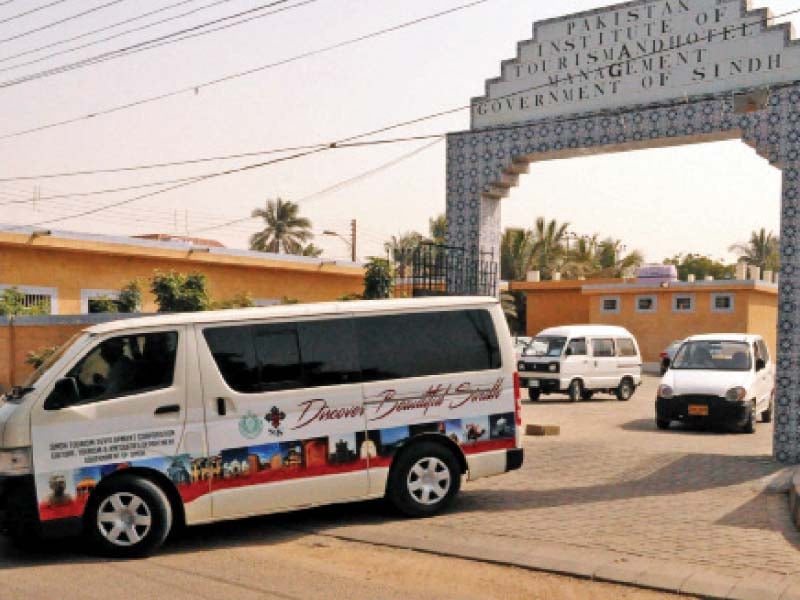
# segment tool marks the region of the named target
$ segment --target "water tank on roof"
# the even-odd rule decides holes
[[[647,264],[638,268],[636,272],[636,277],[638,281],[645,283],[649,283],[658,284],[678,281],[677,269],[675,265],[651,264]]]

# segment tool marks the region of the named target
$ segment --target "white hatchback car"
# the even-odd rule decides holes
[[[754,432],[758,415],[765,423],[772,420],[775,378],[775,368],[763,339],[760,335],[728,334],[693,335],[685,340],[678,350],[658,389],[656,401],[656,426],[661,429],[667,429],[672,421],[707,421],[735,427],[747,433]]]

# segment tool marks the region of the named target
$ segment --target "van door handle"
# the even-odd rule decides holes
[[[166,405],[158,407],[154,412],[155,415],[160,415],[176,413],[180,413],[180,405],[176,404]]]
[[[227,412],[226,399],[222,397],[216,398],[217,406],[217,411],[219,416],[225,416]]]

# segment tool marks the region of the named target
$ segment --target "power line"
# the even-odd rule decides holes
[[[180,0],[180,1],[121,21],[68,38],[53,42],[11,55],[0,58],[0,62],[4,62],[83,38],[127,24],[183,5],[193,3],[199,0]],[[201,11],[232,0],[220,0],[202,7],[164,19],[158,20],[146,25],[132,29],[86,44],[48,55],[34,61],[13,65],[2,70],[9,70],[44,60],[58,55],[67,53],[145,29]]]
[[[34,13],[63,3],[68,0],[55,0],[49,3],[27,11],[13,15],[4,19],[0,19],[0,25],[10,21],[15,20]]]
[[[369,177],[394,166],[428,149],[442,140],[440,138],[436,140],[379,166],[325,188],[317,192],[307,195],[295,201],[298,203],[308,201],[345,187],[351,184]],[[251,220],[254,217],[247,217],[234,219],[218,225],[198,229],[193,232],[197,233],[224,228]]]
[[[163,100],[176,96],[189,93],[195,94],[201,88],[213,86],[307,58],[384,35],[476,6],[492,0],[476,0],[469,3],[460,5],[453,8],[376,31],[327,46],[272,63],[265,64],[257,67],[161,94],[144,98],[80,116],[7,134],[0,135],[0,140],[9,139],[106,115]]]
[[[82,17],[87,15],[120,3],[126,0],[113,0],[104,4],[47,24],[12,36],[7,38],[0,39],[0,43],[4,43],[22,38],[27,36],[53,27]]]
[[[0,82],[0,88],[6,88],[88,66],[125,56],[132,53],[157,47],[169,41],[170,44],[189,38],[170,39],[252,13],[259,12],[290,1],[291,0],[273,0],[272,2],[197,25],[130,45],[116,50],[112,50],[92,57],[29,75],[19,77],[15,79]],[[319,0],[306,0],[293,6],[288,7],[284,10],[295,8]],[[275,10],[268,14],[274,14],[283,10]],[[243,20],[235,24],[240,24],[247,21]]]

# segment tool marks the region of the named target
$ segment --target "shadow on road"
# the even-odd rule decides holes
[[[659,430],[656,426],[654,417],[646,419],[638,419],[627,422],[619,426],[623,430],[627,431],[646,432],[656,432],[660,435],[679,434],[706,434],[710,433],[731,435],[734,436],[741,434],[734,429],[729,427],[717,426],[701,421],[696,423],[672,422],[668,430]]]

